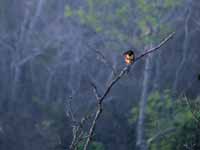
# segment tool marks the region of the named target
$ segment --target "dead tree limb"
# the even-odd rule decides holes
[[[72,142],[69,148],[71,149],[69,150],[77,150],[80,142],[87,137],[84,137],[84,133],[82,131],[83,126],[86,121],[88,118],[84,117],[83,117],[80,122],[81,123],[73,125],[73,137]]]
[[[103,102],[106,97],[109,93],[112,88],[123,76],[128,71],[131,66],[132,65],[126,65],[121,71],[110,83],[107,87],[102,96],[98,97],[96,97],[97,99],[97,108],[94,119],[93,120],[90,128],[89,131],[88,138],[87,136],[86,143],[84,145],[84,150],[87,150],[90,143],[96,127],[98,119],[99,119],[102,112],[103,106]],[[137,58],[136,56],[135,62],[141,59],[145,56],[150,53],[152,53],[159,49],[161,47],[174,36],[175,32],[173,32],[165,38],[156,46],[150,49],[144,51],[144,53],[140,54]]]
[[[111,69],[113,74],[115,75],[116,74],[115,69],[113,65],[104,55],[101,51],[95,50],[96,53],[101,61],[105,64]]]
[[[175,32],[173,32],[165,38],[160,42],[161,43],[157,45],[157,46],[150,49],[144,51],[144,53],[143,53],[137,57],[136,56],[136,60],[134,61],[136,61],[149,54],[150,53],[154,52],[160,48],[168,41],[174,36]]]
[[[68,109],[66,113],[67,116],[71,119],[72,123],[73,138],[70,146],[69,147],[70,150],[77,150],[80,142],[85,139],[86,139],[87,136],[85,136],[83,131],[83,127],[87,120],[89,120],[90,116],[89,115],[85,115],[79,122],[75,115],[72,108],[71,103],[72,98],[70,95],[68,102]]]
[[[91,86],[93,87],[93,91],[97,100],[100,99],[101,96],[100,95],[98,91],[97,92],[97,88],[95,84],[91,82]]]

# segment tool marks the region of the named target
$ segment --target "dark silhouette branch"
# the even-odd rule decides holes
[[[157,44],[157,46],[150,49],[144,51],[144,53],[143,53],[137,57],[136,56],[135,62],[139,60],[143,57],[153,52],[154,52],[160,48],[168,41],[174,36],[175,32],[172,33],[162,40],[158,46]]]
[[[102,112],[103,102],[106,97],[109,93],[113,86],[122,78],[124,74],[128,71],[132,64],[124,67],[121,71],[110,83],[107,87],[102,96],[99,97],[98,95],[97,100],[98,101],[96,113],[94,119],[93,119],[91,127],[90,127],[88,136],[85,144],[84,145],[84,150],[87,150],[90,143],[96,127],[98,119],[99,119]],[[137,57],[136,57],[135,61],[137,61],[141,59],[145,56],[156,51],[157,50],[161,47],[174,36],[175,32],[174,32],[169,35],[163,40],[155,47],[147,50],[142,54]]]
[[[93,87],[93,91],[97,100],[100,99],[101,96],[100,95],[98,91],[97,92],[97,88],[95,84],[91,82],[91,86]]]

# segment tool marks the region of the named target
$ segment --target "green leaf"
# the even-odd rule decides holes
[[[71,7],[67,5],[66,7],[65,5],[65,16],[67,17],[71,17],[73,14]]]

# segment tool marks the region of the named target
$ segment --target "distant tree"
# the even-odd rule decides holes
[[[188,104],[185,97],[178,99],[174,102],[172,99],[172,94],[169,90],[165,90],[162,94],[158,92],[155,92],[150,95],[148,99],[146,115],[145,126],[145,133],[147,140],[148,148],[152,150],[159,150],[182,149],[198,149],[199,146],[198,141],[200,135],[198,130],[199,122],[197,119],[199,119],[199,110],[195,111],[194,105],[191,108]],[[130,118],[130,122],[135,122],[138,118],[138,107],[134,107],[132,110],[132,117]],[[193,102],[198,108],[199,98]],[[193,110],[195,113],[194,115]]]

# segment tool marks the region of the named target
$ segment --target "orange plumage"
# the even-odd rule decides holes
[[[135,55],[133,51],[131,50],[126,51],[125,53],[123,53],[125,61],[126,64],[129,65],[133,63],[135,59]]]

